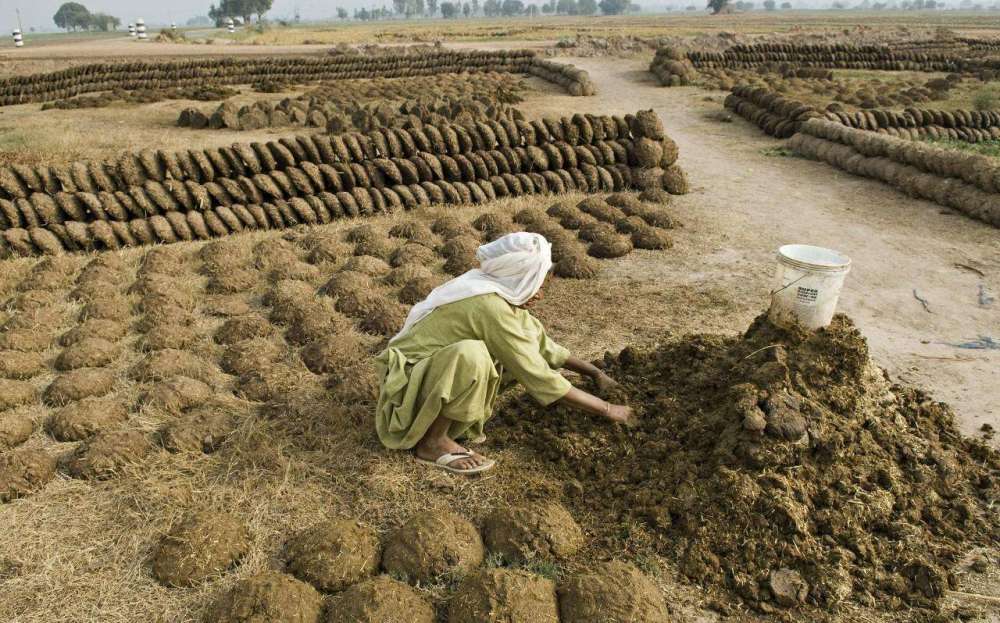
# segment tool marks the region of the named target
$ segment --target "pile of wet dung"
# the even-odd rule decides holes
[[[702,586],[722,589],[733,599],[763,611],[799,606],[829,608],[846,601],[890,610],[911,606],[916,617],[933,618],[946,591],[956,586],[951,568],[970,547],[1000,545],[1000,523],[995,510],[1000,497],[1000,452],[958,434],[951,409],[918,389],[896,385],[870,361],[866,340],[847,317],[839,315],[828,328],[812,334],[778,328],[761,315],[742,336],[691,335],[643,352],[627,348],[616,357],[606,354],[603,366],[621,385],[610,398],[631,403],[640,417],[635,427],[609,426],[559,406],[543,410],[526,398],[516,400],[499,416],[497,441],[524,446],[583,487],[578,502],[623,524],[640,521],[660,552],[675,559],[681,573]]]

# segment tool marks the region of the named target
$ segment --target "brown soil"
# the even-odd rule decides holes
[[[322,609],[322,596],[311,586],[288,575],[271,571],[265,571],[255,575],[241,579],[209,605],[203,616],[203,623],[318,623]]]
[[[671,620],[661,594],[654,583],[632,564],[619,561],[594,564],[589,570],[573,576],[559,588],[559,610],[562,623],[591,623],[598,621],[605,623],[663,623]]]
[[[152,449],[151,443],[143,432],[134,430],[113,430],[99,433],[83,442],[72,451],[63,461],[63,469],[72,477],[90,480],[105,480],[116,476],[127,466],[138,462],[147,456]]]
[[[222,573],[232,568],[248,553],[250,545],[250,535],[245,525],[237,518],[227,513],[210,511],[189,512],[161,538],[151,557],[151,572],[156,579],[166,586],[186,587],[195,585],[211,577]]]
[[[7,502],[33,493],[54,478],[56,470],[56,461],[55,457],[42,450],[30,449],[20,449],[0,454],[0,503]]]
[[[448,511],[427,511],[407,521],[391,535],[386,543],[382,559],[382,569],[396,577],[406,578],[410,582],[428,583],[445,573],[467,573],[481,564],[485,556],[482,540],[478,531],[468,520]]]
[[[341,591],[375,574],[378,568],[380,559],[380,545],[377,533],[371,528],[355,520],[330,520],[314,525],[287,541],[285,549],[286,564],[288,571],[324,592],[331,593]]]
[[[156,383],[143,395],[142,402],[148,405],[161,409],[170,414],[178,414],[208,401],[212,395],[212,389],[202,381],[185,376],[178,375]]]
[[[195,452],[212,453],[220,447],[236,426],[235,414],[223,406],[208,404],[194,409],[168,424],[159,431],[160,442],[164,448],[171,452]]]
[[[434,623],[436,619],[433,607],[411,587],[383,575],[353,586],[331,600],[324,619],[325,623]]]
[[[90,397],[102,396],[110,392],[115,383],[116,377],[115,371],[103,368],[81,369],[68,372],[56,377],[46,389],[43,396],[45,403],[56,406]]]
[[[7,451],[25,442],[31,435],[34,429],[34,422],[30,417],[13,412],[8,412],[4,413],[0,413],[0,451]]]
[[[450,601],[448,608],[448,623],[479,623],[483,622],[510,623],[559,623],[559,612],[554,581],[521,570],[499,569],[480,570],[465,578]]]
[[[499,509],[487,518],[483,527],[483,537],[489,552],[500,555],[509,562],[528,562],[537,558],[548,559],[565,559],[574,555],[584,544],[583,532],[570,513],[559,502],[536,502],[518,506]]]
[[[128,412],[125,406],[119,400],[102,398],[85,398],[77,402],[74,402],[56,411],[46,420],[45,427],[47,431],[54,439],[65,442],[82,440],[104,431],[115,428],[128,419]]]
[[[112,362],[118,354],[118,347],[104,338],[94,337],[82,339],[74,344],[65,348],[55,360],[55,369],[62,371],[75,370],[81,368],[96,368],[104,366]]]
[[[812,335],[779,329],[761,315],[742,338],[693,335],[644,354],[626,348],[617,358],[606,357],[606,366],[639,411],[639,425],[633,430],[588,426],[562,408],[534,417],[522,408],[511,432],[552,460],[564,462],[583,485],[589,501],[620,521],[642,520],[660,551],[676,557],[683,574],[703,585],[727,588],[734,598],[763,610],[802,603],[829,608],[846,601],[902,607],[937,609],[955,579],[949,570],[970,546],[1000,544],[1000,522],[989,509],[1000,496],[1000,454],[957,433],[950,409],[917,390],[895,385],[869,359],[867,342],[845,316],[837,316],[830,327]]]

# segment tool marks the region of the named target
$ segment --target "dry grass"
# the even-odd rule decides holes
[[[622,36],[644,37],[685,36],[731,32],[746,34],[784,33],[805,30],[836,30],[853,29],[862,24],[871,29],[932,29],[940,26],[964,32],[991,33],[998,31],[997,25],[984,18],[984,13],[962,12],[939,13],[834,11],[792,11],[770,12],[758,11],[731,15],[709,16],[700,11],[652,15],[622,16],[515,18],[504,19],[488,18],[449,20],[418,20],[365,23],[356,22],[269,28],[263,32],[248,30],[237,33],[234,38],[237,42],[269,45],[328,44],[367,42],[390,43],[399,42],[466,41],[472,42],[547,41],[584,35],[599,37]]]

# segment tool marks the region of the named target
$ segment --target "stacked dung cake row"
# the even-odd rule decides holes
[[[486,121],[468,125],[446,124],[409,128],[384,128],[365,133],[321,134],[201,150],[172,152],[147,150],[125,154],[111,162],[76,162],[66,166],[12,166],[0,168],[0,254],[33,255],[207,238],[250,229],[289,227],[440,203],[457,204],[479,203],[508,195],[611,191],[629,188],[661,188],[677,194],[688,191],[686,177],[676,163],[679,151],[652,110],[622,117],[577,114],[559,119]]]
[[[87,64],[53,72],[11,77],[0,80],[0,106],[57,100],[81,94],[120,89],[131,90],[203,85],[248,84],[266,81],[304,82],[363,78],[424,76],[466,72],[499,72],[529,74],[558,84],[574,95],[593,95],[594,88],[587,72],[571,66],[540,58],[528,50],[465,51],[442,50],[421,55],[290,57],[215,58],[177,61],[154,61]]]

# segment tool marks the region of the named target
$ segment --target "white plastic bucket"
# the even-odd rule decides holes
[[[850,258],[834,250],[808,245],[792,244],[780,247],[777,254],[778,263],[769,317],[775,324],[798,325],[810,331],[828,326],[835,312],[845,278],[851,267]]]

